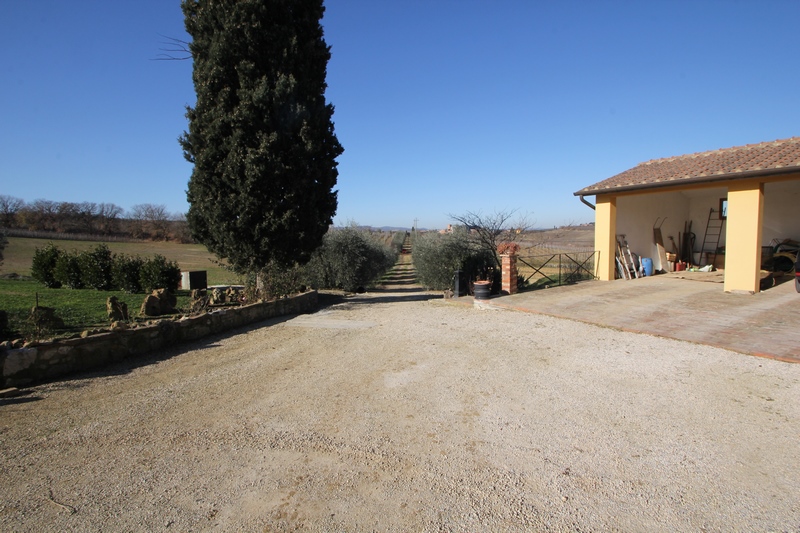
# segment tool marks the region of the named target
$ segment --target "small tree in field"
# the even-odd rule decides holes
[[[48,243],[44,248],[36,248],[32,259],[31,276],[37,281],[49,288],[59,288],[63,284],[55,278],[55,268],[62,251],[52,243]]]
[[[330,226],[337,207],[337,164],[335,160],[343,151],[335,135],[332,121],[333,107],[325,101],[326,68],[330,55],[320,22],[324,12],[322,0],[182,0],[186,29],[193,41],[188,46],[194,63],[193,77],[197,98],[195,108],[187,108],[189,131],[180,138],[186,159],[194,165],[187,193],[190,207],[186,217],[193,236],[240,273],[257,272],[269,265],[288,265],[306,262]]]

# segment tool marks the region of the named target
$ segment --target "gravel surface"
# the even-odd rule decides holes
[[[278,320],[164,353],[141,363],[32,388],[24,397],[0,400],[0,528],[4,531],[697,531],[800,531],[800,367],[712,348],[513,311],[484,310],[405,291],[355,296],[313,314]]]

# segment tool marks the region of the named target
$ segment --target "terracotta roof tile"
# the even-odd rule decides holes
[[[575,195],[591,195],[612,190],[628,190],[643,189],[662,186],[685,180],[700,181],[712,181],[751,176],[760,172],[767,174],[779,173],[783,171],[800,171],[800,136],[787,139],[773,141],[647,161],[621,173],[576,192]]]

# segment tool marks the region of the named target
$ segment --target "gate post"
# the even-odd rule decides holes
[[[518,292],[518,282],[517,259],[516,254],[511,253],[501,254],[501,270],[502,274],[501,289],[504,294],[514,294]]]

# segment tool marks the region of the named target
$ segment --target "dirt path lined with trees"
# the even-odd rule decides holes
[[[403,256],[386,289],[333,302],[315,314],[285,318],[164,353],[135,366],[117,366],[104,372],[32,388],[25,396],[0,400],[0,528],[7,531],[207,531],[608,531],[796,531],[800,525],[800,367],[711,348],[512,311],[481,310],[436,299],[415,288],[408,256]]]

